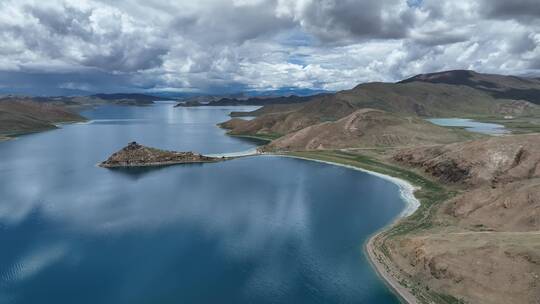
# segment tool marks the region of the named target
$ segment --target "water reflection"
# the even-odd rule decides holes
[[[500,135],[510,133],[510,131],[505,128],[504,125],[489,123],[475,121],[471,119],[453,118],[432,118],[427,120],[434,124],[442,126],[457,127],[462,127],[469,131],[491,135]]]
[[[302,160],[260,156],[210,164],[172,166],[153,169],[111,170],[95,167],[97,162],[124,142],[132,140],[132,134],[158,141],[160,132],[151,136],[170,109],[155,109],[156,124],[135,124],[119,126],[133,129],[117,130],[117,125],[76,125],[52,132],[37,134],[17,141],[0,144],[0,157],[8,161],[0,163],[0,244],[10,244],[0,251],[0,302],[31,303],[46,301],[57,303],[208,303],[218,302],[239,303],[341,303],[345,302],[396,303],[396,299],[376,277],[362,255],[361,246],[366,237],[399,213],[403,206],[396,186],[360,172]],[[157,142],[159,147],[170,145],[179,150],[192,144],[208,151],[233,151],[251,147],[248,143],[224,136],[213,126],[227,114],[194,111],[187,114],[180,109],[179,117],[198,115],[206,138],[184,138],[193,124],[183,125],[175,140]],[[124,116],[134,118],[147,115],[144,109],[125,108]],[[170,128],[171,119],[162,128]],[[224,142],[218,148],[215,142]]]
[[[187,163],[183,164],[167,165],[161,166],[137,167],[131,167],[105,168],[113,173],[117,174],[130,180],[139,180],[141,177],[150,173],[165,169],[171,166],[185,166],[183,167],[191,166],[200,167],[206,165],[210,165],[212,164],[198,163]]]

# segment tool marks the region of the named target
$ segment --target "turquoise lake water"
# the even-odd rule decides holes
[[[455,118],[432,118],[427,120],[434,124],[442,126],[457,127],[463,127],[467,130],[473,132],[481,133],[491,135],[499,135],[509,133],[509,131],[503,125],[491,123],[487,123],[475,121],[471,119]]]
[[[26,136],[0,144],[0,303],[93,303],[399,303],[397,299],[377,276],[366,260],[362,247],[367,237],[391,221],[405,207],[397,186],[385,180],[354,170],[304,160],[267,156],[248,157],[220,163],[184,165],[150,169],[109,170],[97,167],[97,163],[131,141],[164,149],[189,150],[205,153],[229,153],[252,149],[256,143],[228,136],[214,124],[227,120],[229,112],[249,109],[229,108],[173,108],[171,104],[160,104],[149,107],[106,106],[82,113],[92,122],[64,126],[60,129]]]

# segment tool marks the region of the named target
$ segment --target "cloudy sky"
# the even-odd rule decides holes
[[[526,75],[540,75],[540,0],[250,0],[65,0],[0,0],[0,89],[41,93],[74,90],[94,91],[225,92],[248,90],[271,90],[283,88],[338,90],[350,88],[362,81],[395,81],[415,74],[450,69],[472,69],[483,72]]]

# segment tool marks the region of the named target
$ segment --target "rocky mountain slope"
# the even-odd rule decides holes
[[[478,136],[462,130],[453,130],[437,126],[419,118],[398,116],[384,111],[371,109],[360,109],[336,121],[319,123],[288,134],[273,141],[263,148],[269,151],[282,151],[332,149],[366,147],[387,147],[421,145],[430,145],[438,143],[449,143],[472,138]]]
[[[491,137],[483,140],[440,146],[402,150],[394,156],[394,160],[424,169],[428,173],[440,179],[441,182],[458,182],[471,187],[485,185],[494,186],[520,180],[540,177],[540,137],[537,133],[529,135]]]
[[[538,303],[540,295],[540,134],[494,137],[480,140],[436,146],[403,149],[392,155],[391,160],[420,171],[456,189],[460,194],[436,207],[430,226],[414,233],[389,238],[387,244],[393,262],[409,277],[433,291],[452,295],[469,303]]]
[[[54,124],[66,122],[70,122],[85,121],[84,117],[70,111],[64,107],[52,103],[38,102],[28,98],[5,97],[0,99],[0,135],[14,135],[57,128]]]
[[[468,86],[488,93],[496,98],[506,99],[523,100],[538,104],[540,104],[540,79],[536,78],[511,76],[490,74],[483,74],[468,70],[455,70],[436,73],[425,74],[421,74],[402,81],[400,83],[422,82]]]

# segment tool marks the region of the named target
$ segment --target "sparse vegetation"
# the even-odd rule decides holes
[[[253,135],[245,134],[234,134],[228,133],[228,135],[236,137],[250,138],[252,139],[259,140],[265,143],[268,143],[275,139],[279,138],[283,135],[275,133],[269,134],[257,134]]]
[[[84,117],[70,111],[65,107],[61,105],[57,105],[53,103],[41,102],[36,101],[30,98],[7,97],[0,99],[0,136],[16,136],[24,134],[48,130],[57,128],[55,124],[72,122],[85,121]]]

